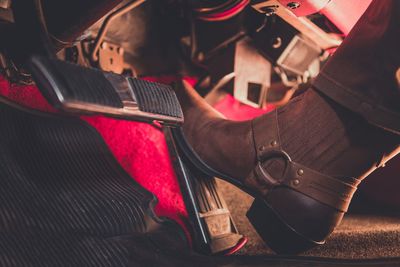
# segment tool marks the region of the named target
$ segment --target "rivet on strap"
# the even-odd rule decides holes
[[[261,194],[265,195],[273,188],[279,186],[285,186],[290,188],[310,197],[335,209],[341,211],[346,212],[355,191],[360,181],[356,179],[348,179],[348,182],[344,182],[338,179],[329,176],[292,161],[289,155],[282,150],[280,141],[277,117],[277,110],[273,116],[262,116],[253,120],[253,133],[254,141],[257,152],[257,158],[258,162],[255,168],[246,179],[246,184],[260,191]],[[274,178],[264,167],[266,162],[272,159],[278,158],[284,159],[286,163],[284,174],[279,180]]]

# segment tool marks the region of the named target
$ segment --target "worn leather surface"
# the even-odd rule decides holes
[[[346,212],[352,197],[357,188],[360,180],[348,178],[344,181],[330,176],[309,168],[292,160],[289,155],[282,148],[278,122],[278,112],[274,111],[268,116],[263,116],[253,120],[252,126],[254,139],[258,162],[253,171],[245,178],[245,184],[261,193],[262,195],[267,196],[270,190],[279,186],[283,186],[299,192],[335,209],[341,211]],[[272,161],[279,159],[284,162],[280,174],[277,178],[273,168],[269,171]]]
[[[193,89],[186,85],[177,92],[186,120],[183,127],[184,133],[190,144],[204,162],[220,172],[224,173],[243,185],[242,188],[257,197],[262,197],[284,220],[290,226],[298,232],[317,242],[323,241],[340,222],[361,179],[378,166],[384,158],[398,147],[396,136],[387,134],[383,131],[367,124],[357,116],[345,110],[339,105],[328,101],[315,91],[311,89],[290,102],[286,110],[280,110],[259,117],[252,121],[236,122],[226,120],[206,103]],[[326,141],[319,136],[321,124],[326,123],[332,130],[340,132],[338,136],[332,136],[329,132]],[[324,147],[326,142],[329,149],[326,167],[320,164],[318,154],[324,156],[325,150],[317,150],[320,146]],[[263,152],[278,150],[278,155],[262,162]],[[322,167],[345,174],[334,178],[328,173],[321,171]],[[338,138],[345,138],[338,150],[332,141]],[[305,157],[288,159],[295,153],[305,153]],[[261,162],[258,175],[257,171],[248,176],[254,169],[258,160]],[[280,151],[285,151],[289,143],[292,147],[286,155]],[[284,123],[283,141],[279,130]],[[314,119],[310,121],[309,112],[318,112],[311,115]],[[303,173],[298,176],[300,167]],[[352,124],[350,133],[348,124]],[[378,138],[385,138],[382,143]],[[311,162],[306,164],[303,160]],[[293,124],[293,128],[287,126]]]
[[[185,82],[175,90],[182,108],[186,122],[183,126],[185,137],[196,152],[205,162],[215,169],[225,173],[236,179],[241,180],[248,175],[254,166],[256,159],[250,121],[240,122],[235,122],[224,119],[223,115],[219,113],[204,101],[194,90],[190,85]]]
[[[291,161],[289,154],[286,160],[283,156],[281,142],[279,135],[278,116],[275,111],[257,118],[252,121],[236,122],[226,120],[210,106],[187,85],[176,90],[187,120],[183,127],[185,136],[196,152],[205,162],[215,169],[229,175],[243,183],[254,192],[266,196],[271,188],[280,185],[292,188],[339,210],[346,211],[349,203],[359,181],[347,178],[346,183],[328,176]],[[261,159],[266,152],[275,151],[275,155],[266,160]],[[304,174],[298,175],[297,171],[301,169]],[[281,163],[274,162],[278,158]],[[257,168],[256,161],[261,165]],[[270,175],[270,179],[265,180]]]

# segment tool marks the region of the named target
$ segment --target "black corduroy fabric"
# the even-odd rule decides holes
[[[84,122],[73,118],[66,118],[38,113],[31,113],[0,102],[0,266],[126,266],[130,260],[130,254],[124,242],[120,242],[120,237],[149,232],[163,227],[153,214],[152,207],[155,202],[155,197],[135,182],[118,164],[97,132]]]

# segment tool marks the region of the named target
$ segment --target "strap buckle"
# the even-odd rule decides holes
[[[255,168],[251,173],[246,180],[246,184],[256,189],[264,196],[272,189],[278,186],[283,186],[295,190],[316,200],[342,212],[346,212],[348,208],[351,199],[354,193],[357,189],[358,180],[355,178],[353,183],[347,183],[314,170],[292,161],[290,157],[285,151],[277,149],[268,149],[259,154],[258,162]],[[281,158],[286,161],[282,176],[278,179],[272,176],[264,167],[266,161],[277,158]]]
[[[291,162],[292,162],[290,156],[284,151],[275,149],[271,149],[263,153],[262,152],[259,158],[259,161],[256,167],[255,172],[258,176],[258,177],[262,178],[266,183],[272,187],[282,184],[282,181],[275,178],[267,171],[263,168],[263,164],[267,161],[274,158],[283,158],[286,162],[284,173],[286,173],[288,167]]]

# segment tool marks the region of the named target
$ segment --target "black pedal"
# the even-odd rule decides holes
[[[169,86],[157,83],[124,76],[92,68],[88,68],[56,59],[52,59],[43,57],[33,57],[29,63],[29,68],[38,87],[52,105],[67,112],[82,114],[101,114],[107,116],[118,117],[130,120],[150,122],[157,121],[163,124],[171,126],[177,126],[183,124],[183,114],[177,98],[174,92]]]
[[[239,233],[234,222],[230,212],[221,194],[218,189],[215,178],[204,174],[196,170],[186,158],[181,156],[181,152],[170,129],[167,126],[164,131],[174,167],[189,216],[190,222],[193,232],[193,246],[197,252],[208,254],[218,254],[229,255],[239,250],[246,244],[247,240],[244,236]]]

